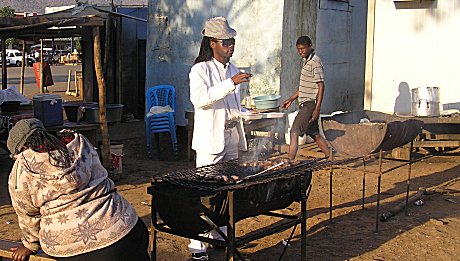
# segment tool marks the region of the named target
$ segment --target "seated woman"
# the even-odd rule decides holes
[[[133,208],[116,190],[113,181],[108,178],[108,174],[102,165],[95,150],[85,137],[78,133],[68,132],[64,135],[56,136],[46,131],[39,119],[26,119],[17,122],[10,132],[7,142],[8,149],[16,159],[10,174],[8,185],[13,207],[18,215],[19,225],[22,232],[22,245],[11,249],[13,253],[12,260],[26,260],[41,247],[45,253],[59,260],[149,260],[148,251],[148,230]]]

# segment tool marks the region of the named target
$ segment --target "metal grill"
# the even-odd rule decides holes
[[[292,166],[286,165],[279,169],[262,170],[262,168],[244,166],[237,161],[233,161],[191,169],[187,169],[170,173],[152,182],[152,186],[148,188],[148,193],[152,195],[152,207],[151,214],[153,226],[151,230],[154,247],[151,252],[152,260],[156,260],[156,232],[160,231],[217,245],[227,248],[227,260],[233,260],[235,253],[242,258],[237,248],[250,242],[301,224],[301,260],[306,260],[306,200],[308,196],[307,189],[310,184],[313,170],[329,165],[330,161],[323,159],[304,161]],[[236,238],[235,227],[237,222],[246,218],[260,215],[265,215],[283,218],[283,222],[277,222],[267,227],[257,229],[249,234]],[[225,242],[200,236],[200,234],[221,226],[227,226],[228,231]],[[301,203],[301,213],[291,210],[284,213],[273,212],[274,210],[285,209],[296,200]],[[214,175],[238,176],[239,180],[223,181],[208,180],[204,177]]]
[[[186,169],[170,173],[164,176],[159,180],[152,182],[166,181],[172,184],[183,186],[190,188],[206,191],[214,191],[235,190],[244,188],[258,184],[267,183],[274,180],[290,178],[304,174],[306,170],[312,170],[319,169],[327,165],[329,161],[322,157],[321,159],[307,160],[295,165],[283,167],[277,170],[272,170],[257,176],[251,176],[263,170],[261,167],[244,166],[236,160],[212,165],[205,166],[193,169]],[[211,178],[223,175],[228,176],[237,176],[239,180],[230,180],[226,182]]]

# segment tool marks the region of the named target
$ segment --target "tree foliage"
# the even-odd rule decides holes
[[[5,7],[1,8],[0,9],[0,17],[16,16],[15,15],[15,10],[8,6]]]
[[[6,17],[15,16],[15,10],[12,8],[8,6],[1,8],[0,9],[0,17]],[[7,45],[11,45],[15,43],[15,40],[13,38],[9,38],[5,40],[5,42]]]

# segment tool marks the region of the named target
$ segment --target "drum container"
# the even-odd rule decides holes
[[[412,115],[417,116],[440,116],[440,104],[439,87],[419,87],[411,90],[411,109]]]

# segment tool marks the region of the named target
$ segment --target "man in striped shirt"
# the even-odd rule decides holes
[[[290,131],[290,137],[289,160],[295,160],[298,148],[298,137],[307,134],[312,137],[326,157],[329,157],[329,149],[326,142],[319,132],[318,122],[324,91],[324,75],[323,66],[320,58],[315,54],[311,40],[308,36],[302,36],[297,39],[296,45],[297,51],[304,61],[300,76],[299,89],[280,106],[286,110],[297,98],[299,102],[299,111],[294,121]]]

